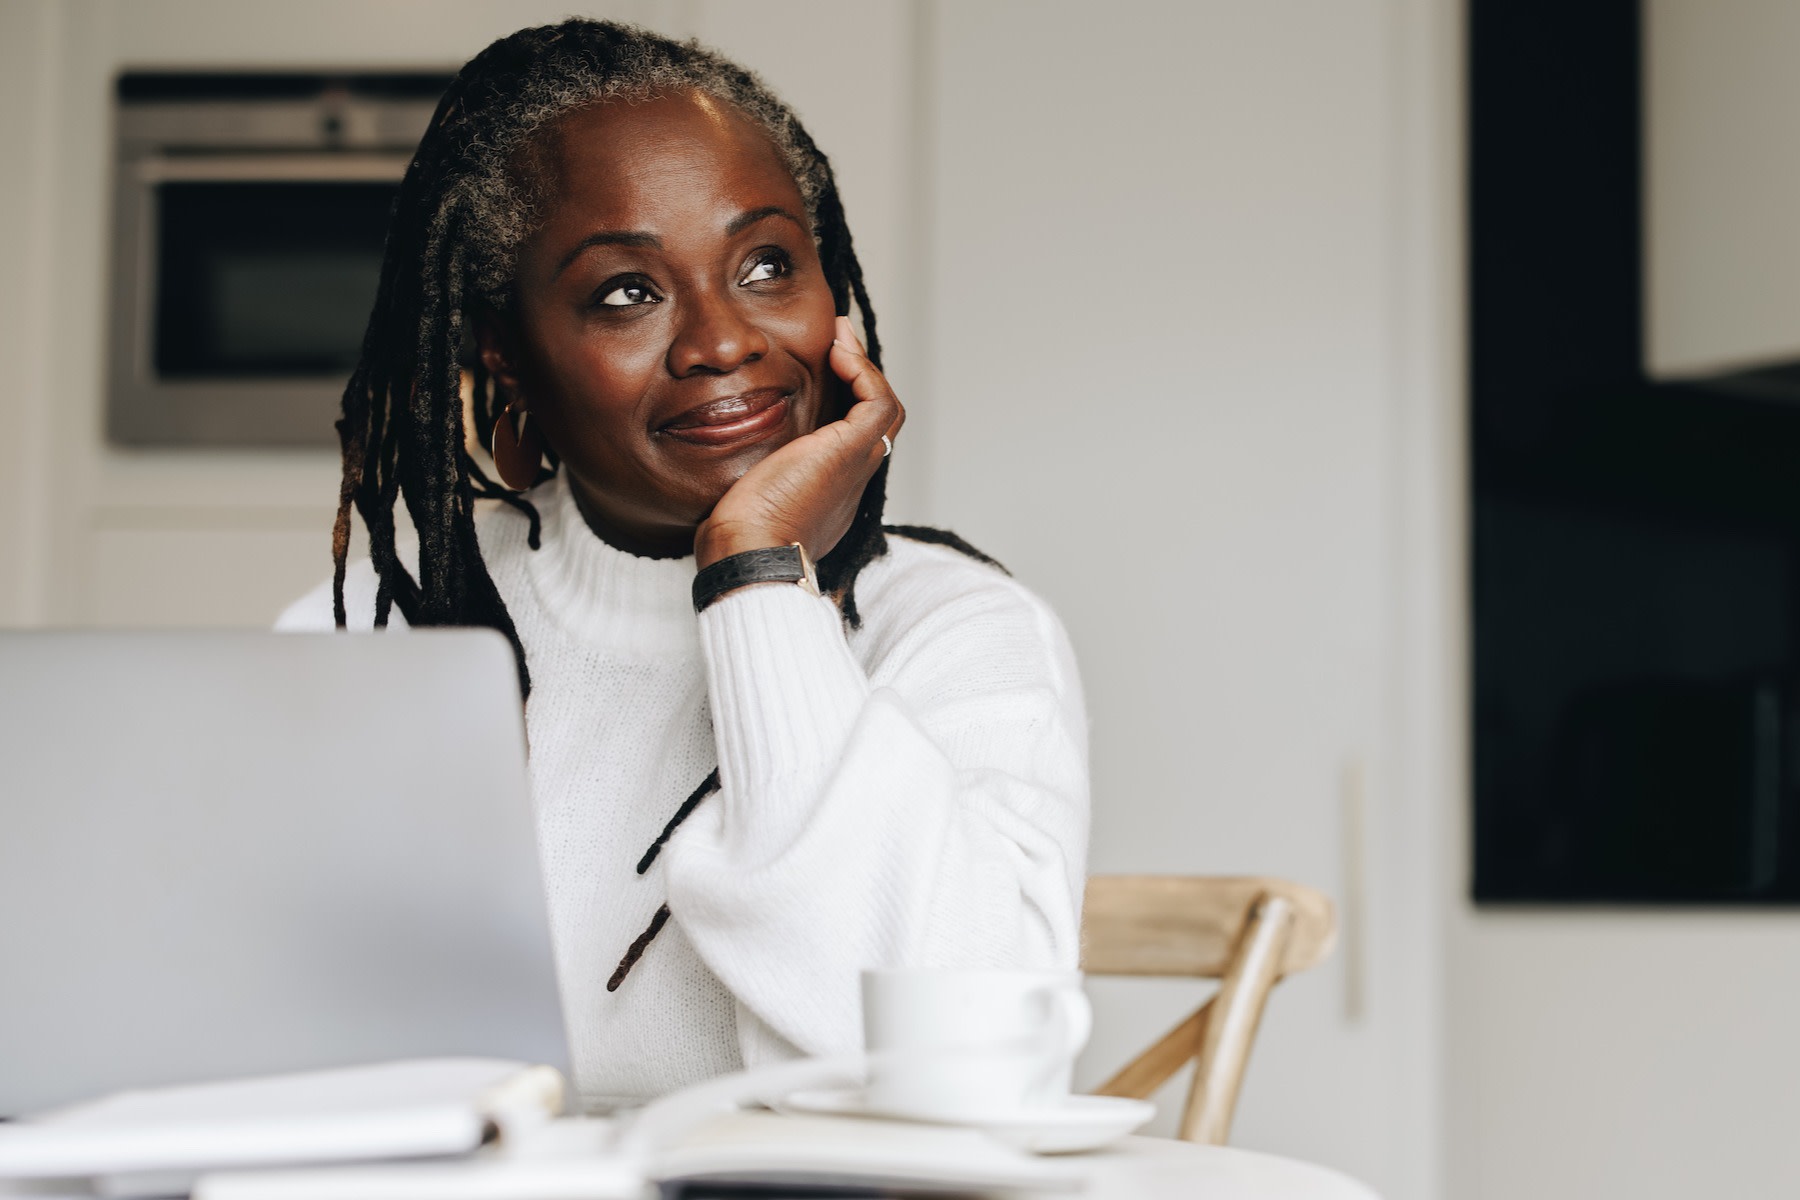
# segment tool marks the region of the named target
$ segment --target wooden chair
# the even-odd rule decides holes
[[[1183,976],[1220,979],[1220,986],[1205,1004],[1096,1090],[1097,1094],[1148,1098],[1191,1059],[1197,1064],[1179,1127],[1181,1139],[1218,1145],[1226,1142],[1249,1053],[1270,990],[1280,978],[1315,965],[1329,953],[1336,935],[1333,903],[1319,891],[1278,879],[1249,877],[1094,876],[1088,880],[1083,913],[1083,970],[1094,975]]]

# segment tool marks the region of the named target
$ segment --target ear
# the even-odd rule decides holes
[[[488,375],[515,401],[523,407],[525,403],[525,392],[520,379],[517,327],[510,316],[484,305],[475,314],[475,334],[479,358]]]

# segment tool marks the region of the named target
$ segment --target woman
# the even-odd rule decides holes
[[[905,418],[879,369],[874,319],[828,163],[791,113],[749,73],[700,48],[610,23],[575,20],[506,37],[467,64],[445,97],[402,185],[374,312],[339,424],[346,465],[335,537],[336,577],[285,615],[285,628],[408,625],[488,625],[507,635],[518,656],[550,909],[578,1088],[588,1106],[624,1105],[751,1062],[859,1046],[858,970],[878,966],[1075,967],[1087,826],[1085,723],[1073,658],[1053,614],[994,564],[947,533],[880,526],[887,456]],[[462,362],[468,361],[478,428],[492,431],[497,484],[465,452]],[[399,561],[393,517],[401,496],[420,536],[416,574]],[[369,527],[372,561],[345,569],[351,505]],[[866,349],[844,316],[853,296],[863,315]]]

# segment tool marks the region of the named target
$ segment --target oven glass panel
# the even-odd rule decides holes
[[[377,288],[389,212],[397,182],[172,182],[157,186],[157,297],[153,360],[156,375],[163,378],[306,376],[347,373],[355,364]]]

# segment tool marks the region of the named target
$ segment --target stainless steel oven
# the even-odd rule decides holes
[[[333,420],[374,299],[389,212],[402,175],[449,76],[417,73],[376,75],[124,74],[118,88],[115,223],[112,258],[108,433],[114,442],[145,446],[293,446],[334,444]]]

